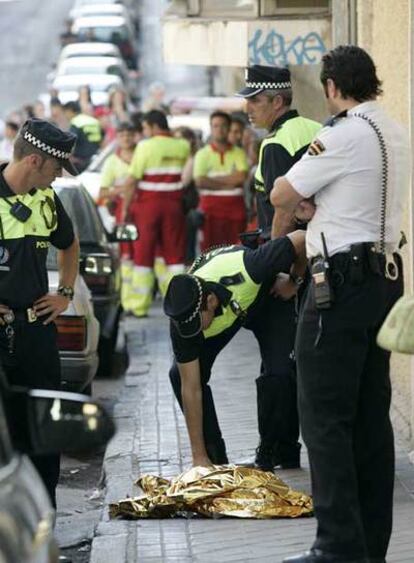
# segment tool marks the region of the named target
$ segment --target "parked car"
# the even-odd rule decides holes
[[[128,70],[122,58],[94,56],[86,57],[72,57],[60,63],[56,70],[56,76],[61,76],[81,74],[94,75],[110,74],[118,76],[126,84],[129,79],[129,75]]]
[[[56,180],[53,186],[74,224],[80,243],[81,264],[80,269],[81,275],[91,291],[95,315],[100,323],[100,335],[98,347],[99,364],[98,373],[106,376],[111,374],[113,366],[114,355],[120,323],[122,319],[122,310],[120,296],[120,259],[118,242],[135,239],[138,235],[134,225],[126,225],[117,227],[113,233],[108,233],[105,229],[94,202],[77,178],[64,177]]]
[[[59,551],[53,534],[54,514],[48,495],[41,479],[25,453],[39,454],[87,450],[107,442],[114,433],[114,425],[102,407],[88,397],[71,393],[37,390],[16,392],[5,384],[4,375],[1,373],[0,399],[0,563],[58,563]],[[22,424],[25,420],[31,423]]]
[[[115,87],[122,88],[123,84],[121,79],[117,75],[80,74],[75,75],[69,75],[56,77],[52,84],[52,88],[58,92],[59,99],[63,103],[70,101],[74,101],[78,100],[79,92],[79,88],[86,85],[90,87],[91,91],[91,98],[94,106],[107,105],[109,101],[109,95],[111,90]]]
[[[130,69],[137,69],[137,55],[135,47],[135,32],[132,24],[129,18],[118,16],[88,16],[86,17],[80,17],[75,19],[72,26],[72,32],[78,36],[80,41],[84,40],[89,41],[109,42],[118,46],[125,61]]]
[[[75,0],[75,1],[72,8],[69,13],[69,18],[73,20],[77,18],[81,15],[83,9],[88,6],[97,6],[101,4],[110,5],[114,5],[125,4],[130,10],[135,0]]]
[[[125,15],[118,12],[123,11],[126,10],[134,25],[138,28],[138,12],[136,2],[136,0],[75,0],[74,4],[69,13],[69,19],[73,20],[82,16],[91,15]]]
[[[61,62],[56,69],[55,78],[63,76],[76,75],[88,75],[92,83],[94,75],[114,75],[120,78],[127,91],[131,94],[135,94],[135,88],[132,82],[132,78],[123,58],[94,56],[88,57],[72,57]]]
[[[78,275],[76,279],[74,297],[65,311],[55,321],[58,333],[58,343],[62,373],[62,390],[82,392],[92,395],[92,381],[96,373],[98,366],[99,323],[94,313],[91,293],[82,277]],[[54,247],[50,247],[47,261],[50,292],[56,292],[59,285],[59,275],[57,267],[57,251]]]
[[[126,18],[131,17],[126,7],[122,4],[113,2],[109,3],[105,0],[103,2],[95,3],[91,3],[81,6],[78,10],[76,14],[77,18],[81,17],[94,16],[122,16]]]
[[[121,54],[118,47],[112,43],[90,42],[82,42],[80,43],[73,43],[66,46],[61,50],[58,61],[58,65],[64,60],[74,57],[92,57],[96,56],[103,57],[114,57],[121,58]]]

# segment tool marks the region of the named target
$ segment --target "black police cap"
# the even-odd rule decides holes
[[[43,152],[49,157],[54,158],[59,161],[62,165],[70,174],[74,175],[79,174],[77,170],[69,160],[77,138],[75,134],[68,132],[62,130],[53,124],[45,120],[35,118],[31,118],[24,123],[20,131],[20,135],[24,140]]]
[[[189,338],[198,334],[202,331],[201,314],[201,307],[206,288],[204,280],[200,279],[199,277],[187,274],[180,274],[173,277],[170,281],[164,301],[164,312],[172,320],[181,336],[185,338]]]
[[[265,90],[291,89],[290,71],[286,68],[278,67],[270,67],[259,65],[254,65],[245,69],[245,73],[246,87],[240,91],[237,95],[246,98],[251,97]]]

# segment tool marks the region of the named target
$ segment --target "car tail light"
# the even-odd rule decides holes
[[[110,284],[110,280],[112,272],[112,263],[111,258],[108,254],[102,253],[88,254],[83,260],[82,273],[85,282],[92,292],[98,294],[105,294],[107,291]]]
[[[64,315],[66,316],[59,316],[55,321],[58,333],[57,340],[59,351],[81,351],[85,349],[87,340],[86,317]]]

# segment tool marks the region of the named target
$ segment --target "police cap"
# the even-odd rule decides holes
[[[259,65],[254,65],[245,69],[245,75],[246,87],[240,91],[237,95],[246,98],[251,97],[265,90],[270,90],[291,89],[290,71],[286,68],[278,67],[271,67]]]
[[[53,124],[45,120],[34,118],[30,118],[22,125],[19,135],[27,142],[43,152],[49,157],[54,158],[60,162],[63,168],[73,175],[79,174],[77,170],[70,161],[70,157],[76,141],[76,135],[62,130]]]
[[[168,288],[164,301],[164,312],[172,320],[181,336],[185,338],[189,338],[200,333],[202,328],[201,315],[201,309],[203,298],[207,291],[205,281],[196,276],[185,274],[180,274],[173,277],[170,282]]]

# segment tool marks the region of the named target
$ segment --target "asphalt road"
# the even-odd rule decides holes
[[[4,118],[13,110],[36,100],[39,94],[46,91],[46,75],[51,69],[51,65],[55,62],[60,49],[59,36],[63,28],[63,23],[73,3],[73,0],[0,0],[0,118]]]

